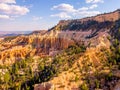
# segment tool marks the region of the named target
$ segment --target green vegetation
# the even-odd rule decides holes
[[[9,37],[5,37],[4,39],[5,43],[6,41],[10,41],[16,38],[18,36],[7,36]]]
[[[115,39],[113,42],[113,46],[110,47],[111,51],[111,52],[108,57],[108,61],[109,65],[119,65],[120,63],[120,43],[118,39]]]
[[[80,87],[81,90],[89,90],[89,88],[86,83],[83,83]]]
[[[76,46],[71,46],[67,49],[63,51],[64,52],[56,56],[52,59],[51,57],[41,58],[38,59],[28,58],[24,60],[18,61],[11,66],[1,66],[0,69],[4,71],[4,73],[2,73],[0,72],[1,79],[0,77],[0,89],[4,89],[17,90],[33,90],[34,86],[33,85],[40,83],[45,82],[49,80],[53,77],[58,75],[60,72],[65,71],[72,67],[72,66],[78,58],[78,57],[82,55],[82,54],[85,50],[85,47],[83,46],[78,46],[74,45]],[[75,80],[78,81],[78,77],[77,76]]]
[[[95,83],[95,85],[98,90],[100,86],[100,84],[99,80],[97,80],[96,78]]]
[[[97,31],[95,33],[101,29],[106,28],[104,29],[108,28],[107,29],[111,28],[112,25],[113,27],[113,22],[107,21],[103,22],[99,22],[94,20],[89,20],[85,22],[81,22],[76,20],[73,20],[67,24],[63,25],[65,24],[61,25],[57,25],[54,27],[50,29],[53,30],[65,30],[63,31],[68,30],[72,30],[70,31],[78,30],[76,31],[81,30],[92,30],[96,29]]]
[[[81,72],[79,72],[83,74],[83,79],[82,77],[83,83],[80,87],[80,90],[90,90],[101,89],[105,89],[109,90],[112,86],[113,87],[113,89],[116,84],[120,79],[120,77],[115,74],[114,71],[116,72],[116,71],[120,70],[120,41],[117,39],[112,39],[114,40],[109,39],[111,40],[113,45],[111,45],[110,50],[111,51],[105,51],[107,50],[103,48],[101,51],[102,52],[105,54],[103,55],[107,57],[106,60],[103,60],[102,57],[98,57],[101,59],[101,64],[103,65],[97,66],[96,67],[95,66],[89,63],[89,58],[85,57],[84,58],[83,62],[82,60],[83,67],[81,68]],[[95,71],[96,72],[90,73],[89,72],[91,71],[90,68],[93,68],[91,67],[95,67]],[[84,71],[85,73],[85,74],[83,73]]]

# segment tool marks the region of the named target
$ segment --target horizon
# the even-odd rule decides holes
[[[47,30],[51,28],[57,24],[60,20],[77,19],[85,18],[86,17],[95,16],[100,14],[107,13],[114,11],[120,8],[119,5],[120,0],[116,0],[116,2],[113,0],[109,0],[109,2],[105,0],[80,0],[82,1],[77,0],[71,1],[73,0],[69,0],[61,1],[63,0],[57,1],[47,1],[49,0],[44,1],[26,0],[0,0],[0,31],[18,31],[16,32],[23,31],[30,31],[43,30]],[[113,2],[115,6],[113,8]],[[5,7],[7,8],[2,8]]]

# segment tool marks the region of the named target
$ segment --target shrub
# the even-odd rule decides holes
[[[89,89],[86,83],[83,83],[80,87],[81,90],[89,90]]]
[[[96,78],[95,83],[97,90],[100,86],[100,83]]]

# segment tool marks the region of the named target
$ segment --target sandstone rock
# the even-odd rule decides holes
[[[116,85],[113,90],[120,90],[120,80]]]
[[[34,90],[54,90],[54,85],[53,85],[49,83],[41,83],[43,84],[39,84],[34,86]]]

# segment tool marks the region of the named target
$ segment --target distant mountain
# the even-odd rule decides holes
[[[0,31],[0,37],[15,36],[23,34],[28,34],[32,32],[33,31]]]

